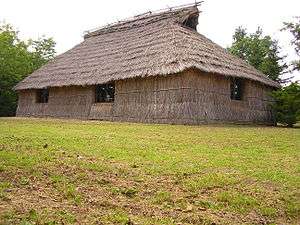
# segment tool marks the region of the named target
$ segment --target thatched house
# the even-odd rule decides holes
[[[196,31],[199,12],[196,6],[190,6],[156,13],[149,13],[127,20],[116,23],[88,33],[84,37],[84,41],[65,53],[58,56],[52,61],[23,80],[15,88],[19,94],[17,116],[56,117],[120,121],[189,124],[196,124],[208,122],[272,123],[272,115],[268,105],[271,100],[267,92],[280,86],[279,84],[269,79],[250,65],[234,56]]]

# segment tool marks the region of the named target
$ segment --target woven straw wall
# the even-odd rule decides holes
[[[17,116],[23,116],[46,117],[51,117],[74,118],[79,118],[84,119],[88,118],[90,111],[91,106],[94,100],[94,93],[92,88],[88,87],[78,87],[74,86],[70,87],[53,88],[49,89],[49,99],[48,103],[36,103],[36,90],[26,90],[19,92],[19,100],[17,112]]]
[[[199,72],[198,70],[188,70],[177,75],[167,76],[160,76],[145,78],[138,78],[116,81],[115,103],[94,103],[94,86],[82,87],[74,87],[50,88],[49,104],[35,103],[35,91],[21,91],[19,101],[17,116],[44,116],[74,118],[137,122],[158,123],[193,124],[223,122],[254,123],[272,123],[272,117],[271,112],[268,106],[271,100],[268,94],[270,88],[254,81],[245,80],[243,101],[235,101],[230,99],[230,80],[224,76],[213,75],[208,73]]]

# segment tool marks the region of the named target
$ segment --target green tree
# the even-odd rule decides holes
[[[1,24],[0,27],[0,116],[14,116],[17,104],[17,94],[12,89],[18,82],[53,58],[55,54],[55,43],[52,38],[42,38],[37,40],[21,41],[18,37],[18,32],[11,25],[5,24]]]
[[[250,64],[273,80],[277,81],[281,81],[280,76],[284,71],[288,67],[284,61],[285,56],[280,56],[280,48],[277,41],[272,39],[270,36],[264,36],[261,28],[259,26],[256,32],[252,34],[248,34],[246,29],[242,27],[238,27],[235,31],[233,37],[233,41],[232,46],[228,48],[228,51],[246,61]]]
[[[299,59],[296,60],[292,62],[293,70],[297,70],[300,71],[300,17],[296,17],[294,22],[285,22],[282,30],[289,31],[293,36],[293,40],[292,38],[291,44],[295,47],[295,51]]]
[[[275,110],[276,120],[278,122],[286,125],[289,127],[291,127],[300,120],[300,86],[299,84],[295,82],[296,83],[292,83],[288,86],[284,87],[281,89],[273,92],[272,95],[275,101],[272,105],[274,112]]]

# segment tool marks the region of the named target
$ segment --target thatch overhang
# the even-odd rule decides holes
[[[72,86],[85,86],[138,77],[144,77],[174,74],[191,68],[195,68],[205,72],[220,74],[226,76],[243,78],[253,80],[272,87],[281,87],[278,83],[273,81],[244,61],[230,54],[223,48],[197,32],[193,27],[195,28],[199,12],[197,6],[192,6],[163,12],[154,14],[145,14],[126,21],[122,21],[86,34],[83,42],[77,45],[68,51],[60,55],[36,71],[15,86],[15,90],[34,89],[38,89],[51,87]]]

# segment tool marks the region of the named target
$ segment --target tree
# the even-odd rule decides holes
[[[18,82],[53,58],[55,54],[55,43],[52,38],[42,38],[37,40],[21,41],[18,37],[18,32],[10,24],[1,24],[0,27],[0,116],[14,116],[17,104],[17,94],[12,89]]]
[[[284,87],[281,89],[273,92],[272,95],[275,101],[272,105],[272,107],[275,112],[276,117],[276,121],[286,125],[289,127],[293,127],[293,126],[296,122],[300,120],[300,86],[299,84],[295,82],[296,83],[292,83],[288,86]]]
[[[288,67],[284,61],[285,56],[280,56],[280,48],[278,44],[278,41],[274,40],[269,36],[263,36],[263,31],[259,26],[256,32],[252,34],[248,34],[246,29],[242,27],[238,27],[235,31],[233,37],[233,41],[232,46],[228,48],[229,52],[248,62],[248,63],[256,68],[273,80],[277,81],[281,81],[280,76],[284,71]]]
[[[285,22],[282,30],[284,30],[289,31],[293,36],[293,40],[292,38],[291,44],[295,47],[295,51],[299,59],[292,62],[293,69],[291,70],[296,70],[300,71],[300,17],[296,17],[296,21],[292,22]]]

